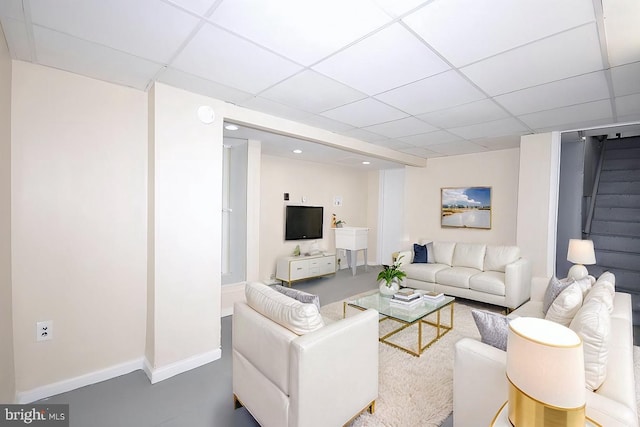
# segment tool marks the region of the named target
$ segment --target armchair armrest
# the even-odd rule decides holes
[[[505,272],[505,306],[511,309],[515,309],[530,298],[531,288],[531,265],[529,260],[522,258],[510,264],[506,265]]]
[[[330,425],[343,425],[374,401],[378,396],[378,312],[374,310],[368,310],[328,325],[295,339],[291,344],[290,393],[290,426],[320,427]]]
[[[464,338],[455,343],[455,349],[453,379],[453,421],[454,427],[464,427],[489,426],[493,418],[508,397],[508,392],[506,376],[506,352],[493,347],[471,338]]]

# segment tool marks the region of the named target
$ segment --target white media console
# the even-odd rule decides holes
[[[288,284],[290,287],[292,282],[336,273],[336,258],[335,254],[316,254],[318,255],[300,256],[294,256],[279,258],[277,262],[276,279]]]

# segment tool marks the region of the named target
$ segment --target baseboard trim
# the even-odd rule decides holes
[[[214,361],[220,359],[222,355],[220,348],[214,350],[187,358],[155,369],[151,367],[151,366],[146,358],[144,359],[143,368],[149,379],[152,384],[165,380],[174,376],[188,371]]]
[[[16,393],[16,403],[21,404],[29,403],[56,395],[121,376],[143,368],[143,358],[136,359],[83,375],[46,385],[30,390]]]

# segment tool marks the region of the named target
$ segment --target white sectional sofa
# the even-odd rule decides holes
[[[514,309],[529,299],[530,292],[531,270],[529,261],[520,257],[520,249],[515,246],[496,246],[483,244],[430,241],[422,240],[419,244],[427,246],[428,263],[413,263],[414,250],[403,251],[398,254],[402,268],[407,274],[404,285],[410,287],[488,303]]]
[[[605,359],[599,359],[605,373],[602,383],[594,392],[587,388],[586,415],[600,425],[607,427],[638,427],[638,420],[635,387],[633,355],[633,332],[631,299],[630,294],[615,292],[610,316],[610,329],[603,352]],[[507,400],[508,392],[506,373],[506,352],[471,338],[464,338],[456,343],[455,350],[453,392],[453,414],[454,427],[488,426],[501,405]],[[542,308],[545,293],[549,280],[533,280],[530,300],[521,307],[510,314],[510,318],[521,316],[544,318]],[[591,301],[583,304],[580,310],[587,310],[586,314],[578,312],[571,323],[571,328],[576,330],[575,318],[581,316],[591,322],[595,321],[594,327],[598,328],[607,323],[600,321]],[[596,283],[607,281],[615,285],[615,277],[610,273],[603,273]],[[591,341],[596,334],[583,338],[586,347],[590,347],[589,351],[593,351],[595,347]],[[594,365],[588,366],[585,354],[585,370],[587,378],[594,373]]]

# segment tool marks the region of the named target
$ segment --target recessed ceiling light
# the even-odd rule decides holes
[[[295,149],[294,148],[293,153],[297,154],[301,154],[302,152],[303,151],[299,149]]]
[[[362,161],[363,166],[364,165],[368,165],[372,163],[368,161],[367,161]]]
[[[233,124],[229,124],[225,125],[225,127],[226,130],[235,131],[239,129],[239,127]]]

